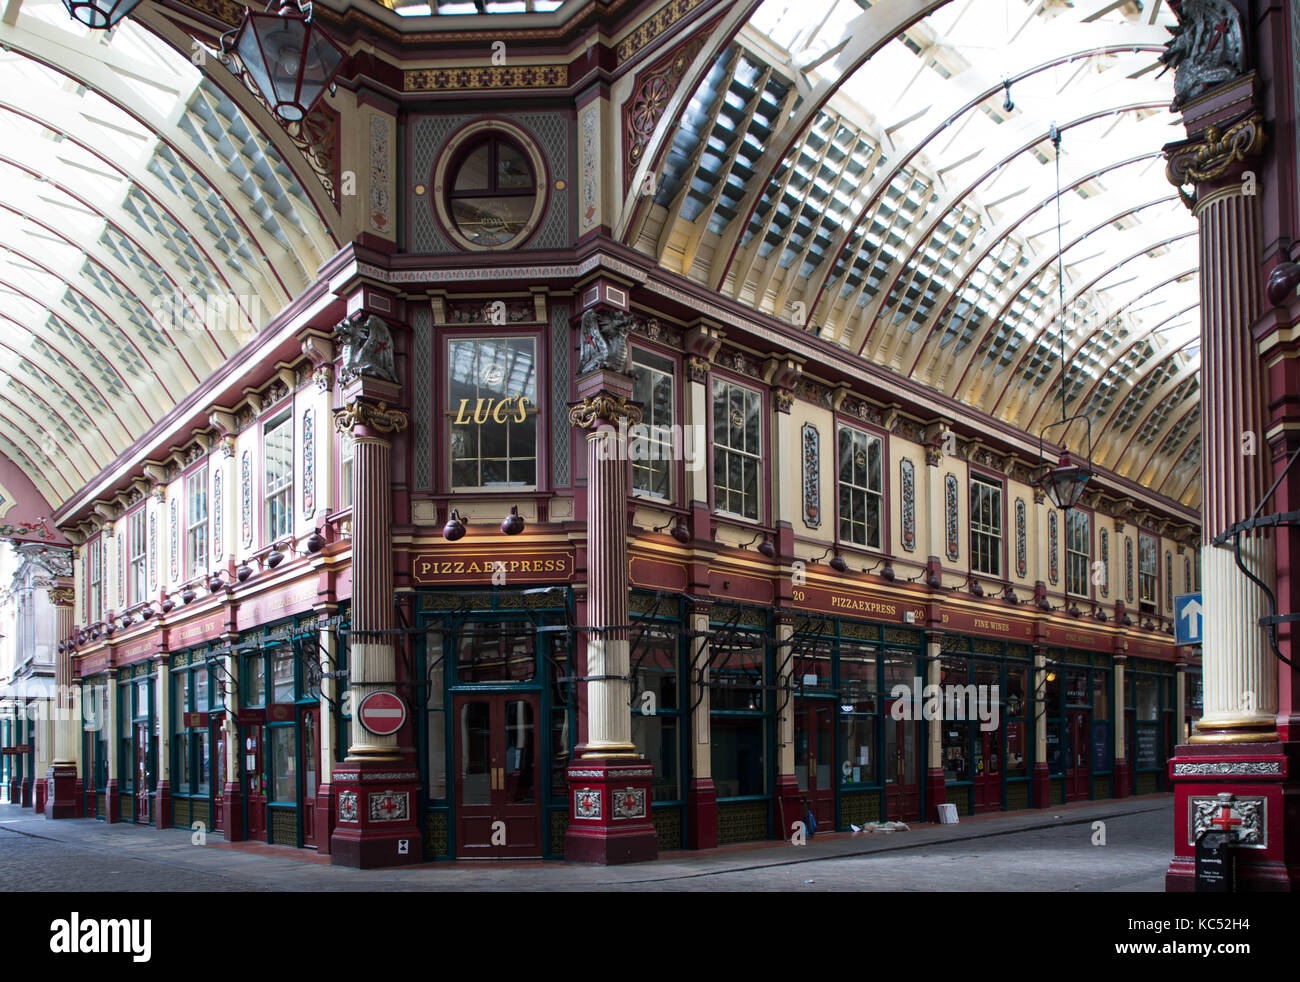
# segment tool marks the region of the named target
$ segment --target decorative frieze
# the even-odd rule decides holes
[[[804,423],[801,432],[802,456],[802,495],[803,523],[810,528],[819,528],[821,523],[820,498],[820,438],[818,429],[810,423]]]
[[[174,496],[169,504],[169,514],[170,529],[169,533],[170,547],[170,578],[173,583],[179,578],[180,551],[179,536],[179,525],[178,502]]]
[[[631,323],[631,332],[649,340],[674,349],[681,349],[683,345],[682,332],[674,327],[662,323],[656,318],[652,317],[648,318],[634,317]]]
[[[958,504],[958,484],[956,476],[948,473],[945,477],[945,526],[946,532],[945,541],[947,558],[954,562],[959,559]]]
[[[802,376],[795,384],[795,395],[824,409],[828,409],[832,407],[831,391],[824,385],[812,379]]]
[[[884,416],[881,409],[859,397],[850,394],[842,397],[838,408],[839,412],[853,417],[863,422],[882,427],[884,426]]]
[[[316,454],[314,426],[315,411],[309,407],[303,412],[302,427],[303,510],[304,517],[310,520],[315,514],[314,500],[315,480],[315,458]]]
[[[758,361],[749,355],[737,349],[727,347],[723,347],[714,358],[715,367],[723,368],[755,379],[761,378],[762,370]]]
[[[222,468],[218,467],[213,469],[212,500],[213,558],[218,562],[222,560],[225,554],[224,541],[224,481]]]
[[[1131,537],[1125,537],[1125,587],[1126,601],[1131,604],[1134,599],[1134,554],[1133,541]]]
[[[1058,542],[1059,536],[1057,511],[1053,508],[1048,514],[1048,577],[1050,585],[1057,585],[1059,577]]]
[[[403,431],[408,423],[408,415],[399,409],[389,407],[385,401],[372,402],[357,397],[345,406],[333,410],[335,425],[339,431],[351,435],[355,426],[362,425],[375,432],[386,435]]]
[[[915,466],[911,459],[903,458],[900,463],[902,497],[901,502],[901,544],[905,551],[912,552],[916,550],[915,498]]]
[[[252,545],[252,488],[251,455],[249,450],[245,450],[241,456],[241,541],[246,548]]]
[[[1027,541],[1026,518],[1026,504],[1023,498],[1017,498],[1015,504],[1015,559],[1017,576],[1023,579],[1027,577]]]
[[[1167,611],[1172,612],[1173,608],[1173,566],[1171,553],[1166,549],[1165,556],[1165,564],[1166,584],[1165,599]]]
[[[148,552],[147,563],[149,586],[151,592],[156,591],[158,587],[157,552],[158,541],[157,532],[157,515],[155,511],[150,511],[148,517]]]
[[[1099,537],[1100,541],[1099,547],[1103,573],[1102,579],[1099,585],[1100,597],[1107,598],[1109,594],[1109,579],[1110,569],[1109,546],[1109,534],[1107,529],[1101,528]]]

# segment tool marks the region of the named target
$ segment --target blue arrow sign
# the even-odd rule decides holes
[[[1175,603],[1176,644],[1181,645],[1200,644],[1202,640],[1203,618],[1202,594],[1198,593],[1176,595]]]

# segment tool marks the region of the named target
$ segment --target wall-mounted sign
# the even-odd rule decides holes
[[[483,545],[473,551],[440,549],[415,554],[412,560],[412,578],[415,583],[423,585],[468,584],[493,583],[493,576],[505,576],[507,583],[569,582],[574,574],[574,553],[570,551],[523,550]]]
[[[879,621],[905,622],[905,613],[911,611],[914,615],[914,623],[923,623],[925,619],[925,605],[919,601],[910,601],[861,591],[844,589],[828,589],[811,585],[806,585],[792,588],[792,599],[796,608]]]
[[[396,733],[406,722],[407,712],[404,702],[392,692],[380,690],[371,692],[360,702],[357,712],[357,718],[366,730],[377,736],[387,736]]]

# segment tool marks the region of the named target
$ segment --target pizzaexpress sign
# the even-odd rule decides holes
[[[574,572],[574,553],[570,551],[516,551],[497,548],[473,553],[440,550],[415,554],[412,563],[412,579],[417,584],[436,585],[492,582],[494,576],[505,576],[509,582],[570,582]]]

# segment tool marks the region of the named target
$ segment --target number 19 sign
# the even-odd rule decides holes
[[[380,690],[373,691],[363,698],[357,710],[357,716],[364,729],[377,736],[387,736],[396,733],[406,722],[407,712],[404,702],[394,693]]]

